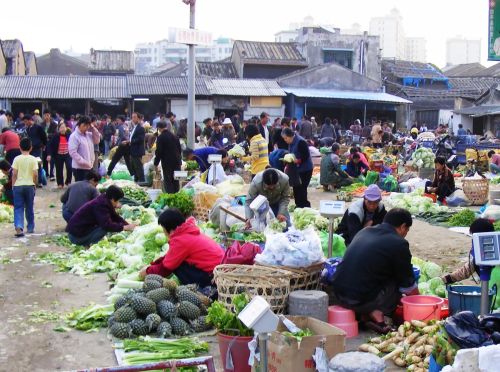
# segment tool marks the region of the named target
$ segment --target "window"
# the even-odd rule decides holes
[[[324,50],[323,61],[325,63],[330,63],[334,62],[352,70],[352,66],[353,52],[352,50]]]

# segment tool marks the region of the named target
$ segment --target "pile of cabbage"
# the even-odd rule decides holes
[[[443,298],[447,297],[447,293],[446,288],[443,282],[440,278],[443,274],[442,268],[438,265],[432,262],[423,260],[416,257],[412,257],[412,265],[420,269],[420,277],[418,286],[420,294],[425,295],[433,295],[438,296]]]
[[[434,164],[435,156],[433,152],[430,148],[420,147],[412,154],[412,157],[413,163],[416,167],[421,168],[433,168]]]
[[[328,219],[320,215],[319,211],[311,208],[295,208],[292,216],[292,220],[294,227],[298,230],[303,230],[311,226],[318,231],[327,230],[329,221]]]
[[[14,216],[13,207],[9,205],[5,204],[1,203],[3,204],[0,204],[0,223],[12,223],[14,220]]]
[[[235,144],[229,151],[228,149],[228,155],[232,157],[238,158],[243,157],[246,155],[245,151],[239,144]]]
[[[129,235],[125,233],[114,234],[110,237],[106,237],[97,243],[86,249],[81,249],[74,252],[69,256],[66,264],[69,271],[78,275],[86,275],[98,272],[108,272],[114,274],[121,272],[132,273],[139,270],[145,265],[164,254],[168,249],[167,239],[163,232],[161,227],[156,223],[150,224],[138,227]]]
[[[123,205],[118,212],[121,216],[125,220],[130,223],[138,225],[144,225],[149,224],[157,220],[156,213],[154,209],[150,208],[146,208],[142,206],[135,206]]]
[[[413,215],[417,215],[428,212],[435,213],[445,212],[448,211],[448,207],[444,206],[440,206],[432,201],[432,199],[422,196],[424,189],[418,189],[413,192],[409,193],[391,193],[390,197],[386,201],[387,205],[393,208],[401,208],[406,209]]]

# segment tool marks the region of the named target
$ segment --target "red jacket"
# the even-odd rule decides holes
[[[224,256],[224,251],[216,242],[201,233],[194,218],[190,217],[185,223],[178,227],[170,234],[169,241],[169,249],[166,255],[151,263],[147,270],[147,274],[157,274],[166,277],[172,273],[184,262],[185,262],[207,273],[212,273],[215,267],[221,263]]]

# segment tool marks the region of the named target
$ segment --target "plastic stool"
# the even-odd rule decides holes
[[[332,325],[345,331],[346,333],[346,337],[349,338],[356,337],[358,334],[358,323],[356,320],[354,311],[336,305],[328,307],[328,323]]]

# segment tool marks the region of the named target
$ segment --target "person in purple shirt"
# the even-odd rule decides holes
[[[125,196],[123,192],[118,186],[110,185],[105,193],[90,201],[85,204],[76,211],[69,221],[66,229],[70,241],[74,244],[84,246],[89,246],[99,241],[109,232],[134,231],[135,225],[129,223],[119,216],[116,211],[121,205],[119,201]]]
[[[209,155],[218,154],[222,155],[222,162],[223,164],[227,163],[228,159],[228,155],[226,150],[222,149],[218,149],[214,147],[205,147],[194,150],[188,148],[183,151],[184,158],[187,160],[195,160],[198,164],[201,172],[205,172],[210,166],[208,159]]]

